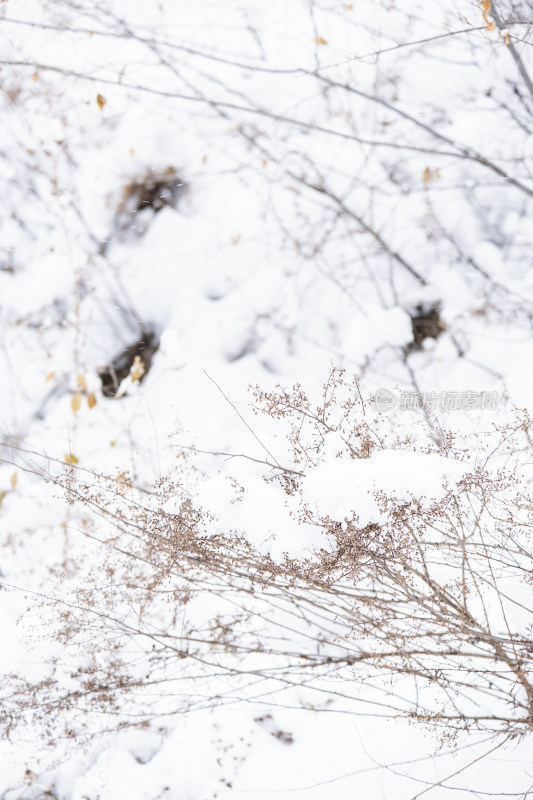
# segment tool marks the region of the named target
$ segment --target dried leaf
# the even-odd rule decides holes
[[[11,488],[14,490],[16,488],[18,480],[18,475],[15,471],[15,473],[13,473],[10,480],[11,486]]]
[[[491,12],[491,0],[482,0],[482,14],[484,21],[486,24],[486,30],[490,32],[496,28],[496,22],[489,20],[489,15]]]
[[[231,239],[233,245],[237,245],[239,242],[241,238],[241,234],[236,234],[232,236]]]
[[[0,491],[0,506],[1,506],[4,499],[7,494],[7,491]]]
[[[130,371],[130,375],[133,382],[140,381],[145,374],[145,370],[144,363],[140,355],[135,355],[133,363]]]
[[[327,44],[326,40],[322,37],[319,37],[315,38],[315,43],[319,45],[325,45]]]
[[[46,376],[45,380],[48,381],[52,380],[55,376],[55,372],[54,371],[50,371]]]
[[[101,111],[103,109],[107,101],[106,100],[101,94],[97,94],[97,96],[96,100],[97,104]]]
[[[36,72],[35,71],[32,75],[32,79],[33,81],[37,81],[38,77],[38,73]]]
[[[81,400],[82,396],[80,392],[76,392],[72,398],[71,403],[71,408],[74,413],[77,413],[80,408],[81,404]]]
[[[77,377],[77,385],[80,390],[85,391],[87,390],[85,375],[82,374]]]
[[[430,168],[426,167],[423,173],[423,179],[424,183],[428,183],[436,179],[441,179],[441,174],[439,169],[431,170]]]
[[[96,397],[94,393],[89,393],[87,399],[87,401],[89,409],[91,409],[95,406],[97,402]]]
[[[71,453],[67,453],[64,457],[65,462],[70,464],[75,465],[78,463],[78,459]]]
[[[507,46],[511,45],[510,44],[510,39],[509,34],[510,33],[506,32],[504,38],[504,44]]]

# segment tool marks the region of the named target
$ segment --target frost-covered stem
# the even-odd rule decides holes
[[[533,100],[533,82],[515,45],[509,40],[506,45],[516,64],[519,72]],[[503,30],[506,26],[499,16],[494,0],[491,0],[491,15],[499,30]],[[531,112],[531,109],[526,109]]]
[[[302,177],[293,173],[289,173],[290,177],[313,190],[329,197],[338,205],[342,212],[356,221],[363,229],[367,233],[371,235],[385,252],[389,254],[392,258],[412,275],[421,285],[426,286],[427,282],[423,276],[413,267],[398,253],[391,248],[374,228],[367,223],[357,214],[346,206],[342,199],[331,192],[328,188],[323,185],[309,182]]]
[[[327,85],[356,95],[370,102],[380,105],[401,118],[408,121],[418,128],[423,130],[437,140],[454,148],[458,157],[480,164],[529,196],[533,196],[533,189],[517,179],[511,176],[503,169],[492,161],[486,158],[472,147],[463,145],[446,136],[397,106],[379,97],[363,91],[347,84],[334,81],[321,75],[316,75],[317,79],[327,83]]]

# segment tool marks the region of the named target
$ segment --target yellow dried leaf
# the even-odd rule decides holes
[[[97,402],[96,397],[94,393],[89,393],[87,399],[87,401],[89,409],[91,409],[95,406]]]
[[[511,45],[510,44],[510,39],[509,34],[510,33],[506,32],[504,38],[504,44],[507,46]]]
[[[262,160],[262,166],[265,167],[268,165],[268,160],[264,158]]]
[[[101,94],[97,94],[97,96],[96,100],[97,104],[101,111],[103,109],[107,101],[106,100]]]
[[[423,179],[424,183],[428,183],[441,178],[441,174],[439,169],[435,169],[433,170],[427,167],[423,171]]]
[[[110,446],[113,447],[117,446],[116,445],[116,441],[115,440],[111,440],[110,442]]]
[[[81,393],[76,392],[72,398],[71,403],[71,408],[74,413],[77,413],[81,405],[81,397],[82,397]]]
[[[326,40],[322,37],[319,37],[315,38],[315,43],[318,45],[325,45],[327,44]]]
[[[32,79],[33,81],[37,81],[38,77],[38,73],[36,72],[35,71],[32,75]]]
[[[133,363],[130,372],[132,382],[140,381],[145,374],[145,370],[144,363],[140,355],[135,355]]]
[[[233,245],[237,245],[239,242],[241,238],[241,234],[236,234],[232,236],[231,239]]]
[[[75,465],[78,463],[78,459],[71,453],[66,453],[64,457],[65,462],[70,464]]]
[[[13,473],[10,480],[11,486],[11,488],[14,490],[16,488],[18,480],[18,475],[17,473]]]
[[[46,376],[45,380],[48,381],[52,380],[55,376],[55,372],[54,371],[50,371]]]
[[[494,30],[496,26],[495,22],[489,20],[489,15],[491,12],[491,0],[482,0],[482,14],[484,21],[486,24],[486,30],[490,32]]]
[[[353,4],[346,4],[345,7],[345,9],[349,11],[353,10]]]
[[[85,375],[82,374],[77,377],[77,386],[80,390],[85,391],[86,391],[87,387],[86,382]]]

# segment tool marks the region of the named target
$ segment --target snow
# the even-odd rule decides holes
[[[206,537],[231,532],[269,562],[272,575],[290,559],[311,565],[336,554],[337,540],[324,522],[385,523],[384,495],[425,508],[460,490],[464,476],[494,452],[498,426],[514,425],[513,408],[532,410],[531,105],[508,49],[496,32],[481,30],[420,44],[422,39],[485,24],[480,9],[467,3],[302,3],[297,0],[141,4],[116,0],[105,4],[8,0],[0,9],[3,43],[0,148],[4,191],[0,238],[0,488],[2,674],[21,674],[33,685],[47,677],[74,690],[95,623],[87,608],[87,639],[70,648],[56,638],[63,604],[93,585],[95,609],[111,589],[116,607],[142,616],[133,576],[123,597],[104,547],[116,534],[98,503],[124,510],[133,522],[139,506],[162,512],[163,521],[179,515],[185,499],[201,512]],[[402,692],[347,671],[329,669],[313,682],[303,661],[286,665],[280,652],[308,653],[312,610],[292,607],[277,584],[257,581],[248,594],[229,594],[221,576],[182,606],[170,593],[147,619],[184,638],[221,636],[232,614],[240,613],[246,651],[229,673],[216,643],[204,653],[217,678],[187,657],[157,673],[161,686],[142,687],[140,705],[126,707],[129,721],[154,714],[144,727],[115,730],[121,712],[92,715],[93,740],[65,736],[57,714],[57,736],[50,750],[41,731],[25,724],[0,744],[0,795],[7,800],[91,800],[172,798],[413,797],[436,782],[431,799],[527,791],[528,742],[512,741],[466,770],[466,765],[491,748],[482,731],[458,737],[457,750],[413,724],[385,717]],[[317,409],[332,366],[345,368],[359,405],[330,428],[314,428],[308,419],[254,413],[250,385],[268,392],[301,384]],[[377,411],[371,399],[379,388],[394,392],[497,391],[497,409]],[[175,208],[138,211],[128,233],[118,230],[118,211],[132,181],[173,168],[185,187]],[[154,332],[160,344],[142,384],[128,375],[115,398],[103,396],[98,372],[138,338],[143,327]],[[439,303],[444,332],[415,349],[409,311]],[[323,646],[336,657],[357,652],[340,615],[328,618]],[[148,665],[153,640],[116,637],[134,677]],[[494,480],[499,466],[517,463],[528,481],[529,447],[522,441],[489,457]],[[96,495],[94,509],[66,503],[59,485],[67,480]],[[354,457],[358,426],[372,433],[369,457]],[[516,25],[521,57],[533,72],[527,28]],[[504,608],[510,622],[527,632],[528,611]],[[254,641],[263,633],[276,644],[266,664]],[[504,575],[509,594],[527,607],[527,593]],[[296,684],[289,689],[269,676],[281,666]],[[474,150],[509,175],[511,182],[472,156]],[[443,455],[443,428],[458,437]],[[501,621],[492,596],[486,600],[495,626]],[[203,580],[197,563],[184,578]],[[318,614],[332,600],[317,593]],[[83,396],[76,414],[71,403],[76,391]],[[41,596],[59,601],[44,611]]]
[[[383,309],[371,305],[364,313],[355,317],[350,324],[343,343],[343,352],[349,360],[361,367],[369,356],[385,345],[395,346],[406,346],[412,339],[412,330],[410,318],[406,311],[400,308]]]
[[[382,512],[376,499],[376,493],[383,493],[400,501],[408,501],[415,497],[429,504],[442,498],[448,485],[451,489],[465,474],[465,464],[438,456],[397,450],[375,452],[369,459],[324,459],[306,478],[304,484],[304,496],[307,502],[316,506],[318,516],[326,517],[342,522],[355,512],[360,525],[365,526],[373,522],[382,522],[386,515]]]

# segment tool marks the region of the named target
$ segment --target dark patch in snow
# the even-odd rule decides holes
[[[146,231],[155,215],[165,207],[176,208],[180,197],[185,191],[186,187],[184,182],[180,180],[174,167],[170,166],[161,172],[153,170],[133,180],[124,188],[121,200],[114,218],[113,231],[109,237],[100,247],[100,252],[103,256],[115,237],[122,241],[131,235],[142,236]]]
[[[409,312],[411,318],[413,335],[413,341],[409,346],[409,350],[421,349],[423,341],[427,338],[437,339],[445,328],[440,316],[440,304],[435,304],[429,305],[419,304],[413,311]]]
[[[139,180],[135,180],[126,187],[123,201],[119,210],[121,212],[137,213],[148,207],[157,213],[166,206],[176,207],[180,195],[184,188],[184,184],[179,180],[173,167],[169,167],[162,173],[150,173]]]
[[[115,396],[122,380],[128,376],[137,356],[141,359],[144,372],[138,381],[141,382],[150,369],[153,355],[157,351],[159,343],[155,333],[151,331],[143,331],[137,341],[125,348],[113,358],[109,364],[98,372],[99,377],[102,382],[102,389],[104,396],[111,397]]]

